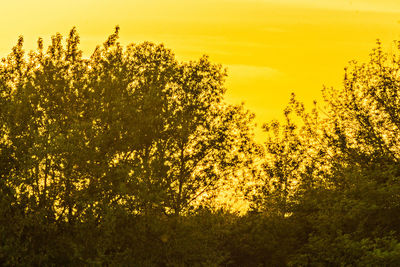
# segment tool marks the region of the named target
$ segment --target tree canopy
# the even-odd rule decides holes
[[[47,50],[40,38],[36,50],[25,54],[22,36],[10,53],[0,63],[0,264],[7,266],[87,265],[150,266],[398,266],[400,262],[400,231],[397,219],[400,215],[400,169],[398,165],[400,136],[400,53],[386,54],[379,43],[366,64],[352,62],[346,69],[342,88],[323,88],[324,105],[316,104],[310,111],[293,95],[284,111],[284,120],[267,122],[263,127],[268,136],[263,144],[258,144],[253,137],[254,115],[242,105],[231,105],[224,100],[226,71],[205,56],[196,61],[178,62],[172,51],[159,44],[147,42],[123,46],[118,42],[119,26],[88,58],[79,49],[79,36],[73,27],[65,41],[59,33],[53,36]],[[251,208],[240,213],[224,208],[215,199],[229,187],[234,194],[245,196]]]

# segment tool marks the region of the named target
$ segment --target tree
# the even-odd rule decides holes
[[[6,265],[89,264],[129,261],[133,258],[145,262],[152,262],[150,255],[154,255],[154,262],[165,262],[165,253],[182,255],[171,250],[196,239],[197,245],[189,249],[199,254],[195,257],[171,258],[170,262],[192,262],[197,257],[212,262],[214,258],[221,262],[226,256],[216,252],[213,246],[199,251],[204,238],[217,245],[219,240],[210,232],[204,237],[194,230],[196,224],[208,226],[194,217],[185,221],[183,215],[194,214],[193,209],[202,205],[207,206],[207,200],[215,196],[220,185],[227,181],[234,182],[252,163],[251,155],[259,150],[252,138],[252,120],[254,116],[242,106],[229,105],[224,100],[224,81],[226,74],[220,65],[212,64],[206,55],[197,61],[179,63],[171,51],[163,46],[150,43],[132,44],[125,48],[118,42],[119,26],[89,58],[84,58],[78,47],[79,37],[74,27],[65,42],[60,34],[54,35],[46,51],[40,38],[37,50],[24,54],[22,36],[9,56],[0,63],[0,192],[0,213],[4,219],[0,221],[0,232],[4,238],[0,246],[0,262]],[[158,247],[158,253],[145,247],[133,247],[131,240],[120,239],[121,244],[114,244],[114,235],[126,231],[133,240]],[[163,231],[169,232],[177,244],[165,244]],[[144,254],[132,253],[118,261],[118,253],[127,253],[136,248]],[[179,229],[191,229],[192,235],[178,234]],[[204,218],[212,218],[207,212]]]
[[[302,104],[293,98],[285,112],[286,120],[281,126],[274,122],[266,130],[273,130],[266,144],[265,175],[260,186],[260,195],[256,196],[254,208],[258,211],[268,211],[276,209],[278,214],[283,214],[282,222],[291,222],[292,229],[297,229],[297,235],[302,241],[297,247],[296,252],[287,263],[298,266],[321,265],[364,265],[373,264],[394,266],[399,264],[399,226],[392,218],[397,218],[400,210],[398,204],[399,188],[398,148],[399,136],[398,109],[399,75],[400,64],[398,52],[390,56],[383,52],[379,42],[377,47],[371,55],[370,62],[363,64],[351,63],[350,67],[346,68],[343,89],[324,88],[325,104],[324,108],[315,107],[311,113],[307,112]],[[290,115],[296,115],[294,119],[290,119]]]
[[[162,45],[147,43],[139,45],[130,45],[125,52],[117,41],[118,29],[104,45],[103,49],[98,48],[92,56],[90,78],[90,85],[99,96],[95,101],[96,129],[99,141],[104,147],[100,147],[100,155],[109,155],[110,170],[104,179],[112,179],[111,183],[114,187],[115,198],[140,212],[144,211],[157,210],[167,214],[172,213],[178,214],[193,205],[199,197],[203,197],[217,185],[217,181],[230,176],[250,162],[245,155],[253,150],[255,146],[251,138],[249,124],[254,117],[242,107],[229,105],[223,102],[225,73],[220,66],[210,63],[207,57],[201,58],[198,62],[178,63],[171,52]],[[112,143],[115,151],[111,151],[107,142]]]
[[[71,31],[64,47],[61,34],[55,35],[47,51],[43,51],[43,42],[39,38],[37,51],[24,55],[22,37],[1,67],[2,78],[2,140],[7,149],[2,150],[2,157],[8,157],[13,148],[16,164],[21,167],[16,174],[17,179],[10,180],[20,192],[25,192],[33,200],[31,209],[44,209],[57,220],[66,220],[71,223],[89,216],[101,216],[98,211],[109,205],[122,206],[134,213],[159,212],[167,214],[178,214],[186,210],[217,187],[218,181],[235,176],[235,171],[248,165],[252,159],[245,156],[256,148],[251,138],[250,125],[253,115],[240,106],[229,105],[223,101],[225,72],[220,65],[212,64],[206,56],[195,62],[181,63],[176,61],[172,52],[163,46],[146,42],[138,45],[131,44],[125,49],[117,42],[119,30],[118,26],[102,47],[98,46],[89,59],[85,59],[78,48],[79,38],[74,27]]]

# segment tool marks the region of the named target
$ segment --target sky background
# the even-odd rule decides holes
[[[232,103],[245,102],[246,106],[256,113],[256,119],[259,125],[274,118],[279,119],[289,99],[290,93],[294,92],[298,98],[310,106],[314,99],[321,100],[320,92],[323,86],[340,87],[343,76],[343,70],[350,60],[366,61],[378,38],[382,40],[385,49],[390,52],[394,51],[393,40],[400,40],[400,2],[396,0],[221,0],[80,0],[58,1],[52,0],[30,0],[8,1],[1,0],[0,33],[0,56],[7,56],[20,34],[24,36],[27,50],[35,48],[37,37],[43,37],[46,44],[57,31],[66,36],[72,27],[76,26],[81,37],[81,48],[87,57],[92,53],[96,45],[103,43],[117,24],[121,27],[120,38],[121,44],[138,43],[145,41],[161,42],[173,50],[179,60],[194,60],[205,54],[209,55],[212,62],[219,63],[228,69],[227,89],[227,100]]]

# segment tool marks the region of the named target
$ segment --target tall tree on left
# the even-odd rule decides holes
[[[251,126],[253,115],[240,106],[230,105],[224,102],[224,79],[226,75],[221,66],[211,63],[206,56],[195,62],[181,63],[176,61],[172,52],[163,46],[146,42],[138,45],[132,44],[125,49],[118,43],[118,26],[102,46],[97,47],[91,57],[86,59],[78,48],[79,40],[76,29],[72,29],[64,45],[60,34],[54,35],[46,52],[43,46],[43,41],[39,38],[37,50],[26,55],[23,50],[23,38],[19,39],[11,54],[0,64],[0,106],[1,112],[0,147],[2,183],[15,190],[16,203],[24,203],[24,212],[40,213],[46,221],[64,222],[70,225],[87,220],[101,221],[105,210],[115,207],[121,208],[132,214],[160,213],[168,214],[180,214],[187,211],[202,199],[207,198],[223,179],[231,178],[252,165],[252,155],[259,150],[252,139]]]

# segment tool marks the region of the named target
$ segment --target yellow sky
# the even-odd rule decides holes
[[[144,41],[162,42],[174,51],[179,60],[197,59],[203,54],[208,54],[213,62],[220,63],[228,68],[227,99],[234,103],[243,102],[256,113],[259,124],[274,118],[279,118],[291,92],[295,92],[303,102],[311,103],[312,99],[319,99],[322,86],[340,86],[343,75],[343,69],[349,60],[365,61],[374,45],[376,38],[380,38],[389,51],[392,46],[391,40],[400,39],[400,2],[395,0],[221,0],[70,0],[30,0],[8,1],[1,0],[1,24],[0,55],[7,55],[19,35],[24,35],[27,48],[33,48],[39,35],[47,41],[56,31],[66,35],[73,26],[77,27],[81,37],[81,47],[88,56],[97,44],[101,44],[117,24],[121,26],[121,42],[125,44]]]

